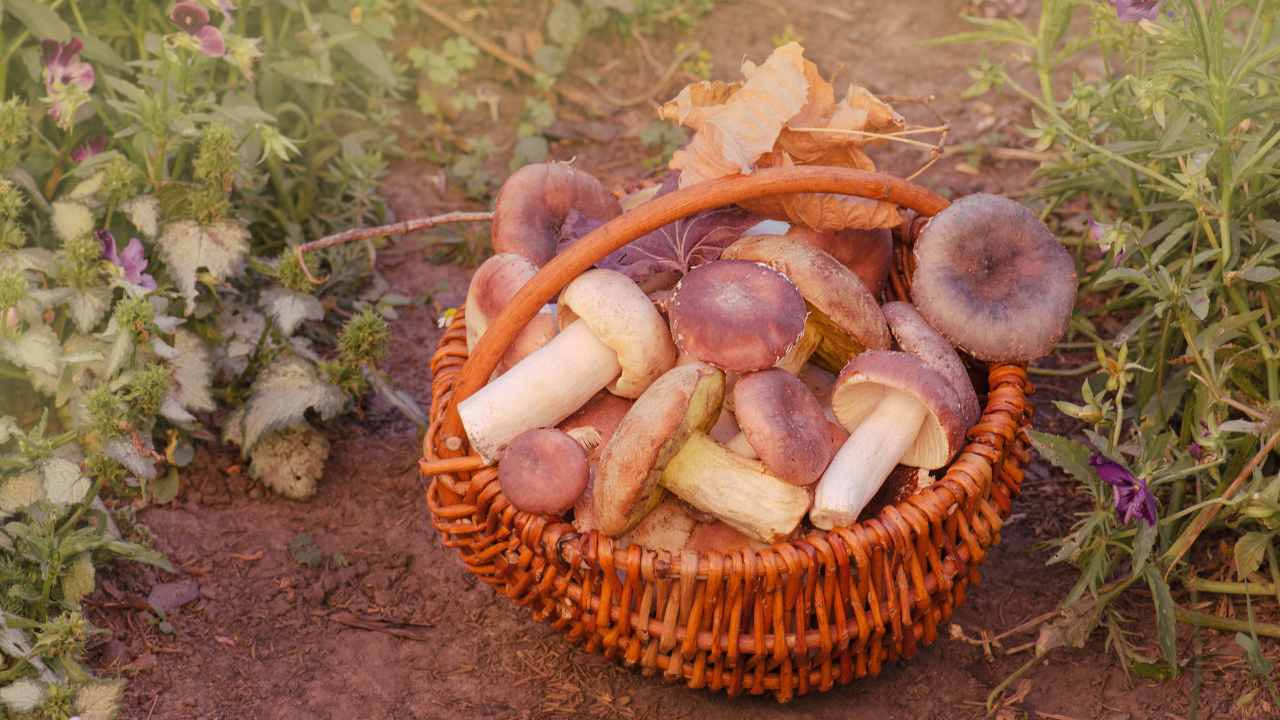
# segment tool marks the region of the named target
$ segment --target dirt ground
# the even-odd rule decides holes
[[[174,559],[177,576],[128,566],[107,574],[90,603],[94,623],[106,630],[91,653],[98,672],[122,672],[129,680],[125,719],[201,718],[627,718],[904,718],[982,718],[987,694],[1032,655],[1005,651],[1036,639],[1034,634],[1009,637],[987,657],[982,646],[945,638],[907,663],[886,668],[882,676],[779,707],[771,698],[726,698],[646,679],[576,648],[466,574],[452,552],[442,547],[428,520],[417,466],[421,446],[414,426],[376,399],[361,417],[349,417],[329,427],[333,456],[317,498],[300,504],[270,494],[246,477],[237,454],[202,450],[177,502],[139,513],[159,549]],[[886,95],[937,95],[936,110],[953,125],[951,143],[1018,144],[1011,125],[1026,109],[1007,101],[961,101],[973,48],[921,48],[913,42],[961,29],[962,2],[849,0],[827,4],[808,2],[721,2],[697,34],[713,56],[715,77],[735,77],[741,57],[763,58],[788,23],[820,67]],[[1074,579],[1070,570],[1043,565],[1048,553],[1040,544],[1066,529],[1081,501],[1063,479],[1039,463],[1033,465],[1004,537],[984,567],[984,579],[954,618],[970,638],[1000,633],[1053,608]],[[1191,674],[1164,683],[1125,677],[1098,633],[1084,649],[1060,650],[1029,673],[1006,717],[1063,719],[1186,718]],[[386,370],[425,406],[429,403],[428,359],[439,335],[435,317],[463,301],[469,269],[428,263],[430,240],[418,238],[383,253],[380,270],[397,291],[430,299],[401,313]],[[602,120],[618,128],[618,141],[598,144],[572,140],[552,145],[556,158],[573,158],[617,188],[646,175],[636,133],[653,115],[639,107]],[[976,173],[964,153],[944,158],[920,180],[951,196],[979,190],[1016,194],[1026,185],[1030,163],[994,160]],[[434,194],[436,169],[408,163],[398,166],[386,189],[398,217],[429,213],[460,202],[455,196]],[[1230,671],[1242,662],[1228,639],[1208,637],[1204,652],[1218,663],[1205,670],[1200,717],[1227,717],[1243,681]],[[199,596],[161,618],[145,608],[154,585],[177,581],[196,582]],[[1041,385],[1039,424],[1069,431],[1048,400],[1071,395],[1074,382]],[[652,84],[651,70],[618,73],[618,95]],[[915,152],[890,152],[886,168],[905,173],[922,162]],[[635,48],[620,50],[628,68],[642,66]],[[1137,592],[1129,617],[1150,618]],[[1270,710],[1257,704],[1242,713],[1261,718]],[[929,123],[929,116],[903,106],[910,118]],[[663,98],[687,81],[677,76],[664,91]]]

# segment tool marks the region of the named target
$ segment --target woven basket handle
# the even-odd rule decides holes
[[[585,236],[542,267],[491,323],[474,348],[455,385],[436,436],[438,457],[458,457],[464,453],[463,430],[456,406],[487,383],[503,354],[522,328],[571,281],[618,248],[669,223],[700,212],[756,198],[791,193],[827,193],[858,196],[892,203],[930,217],[948,206],[948,201],[924,188],[889,175],[838,167],[805,166],[759,170],[750,175],[723,178],[704,182],[657,197],[627,211]]]

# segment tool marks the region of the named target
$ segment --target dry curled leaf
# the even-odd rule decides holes
[[[680,172],[680,187],[723,176],[751,173],[754,169],[800,165],[828,165],[874,171],[876,166],[863,149],[882,134],[901,130],[906,122],[892,107],[862,87],[851,84],[844,98],[837,102],[833,86],[821,76],[815,64],[803,59],[803,48],[793,42],[778,49],[759,67],[749,61],[743,64],[744,83],[703,82],[690,85],[661,109],[660,115],[697,131],[689,144],[674,155],[670,166]],[[824,233],[851,228],[872,229],[893,227],[902,222],[895,205],[865,199],[826,194],[799,194],[758,199],[742,205],[756,214],[807,226]]]

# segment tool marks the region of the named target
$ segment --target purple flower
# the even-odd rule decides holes
[[[1110,0],[1116,10],[1118,19],[1124,22],[1135,22],[1141,20],[1154,21],[1159,15],[1159,0]]]
[[[69,129],[75,112],[88,98],[88,93],[95,84],[96,76],[92,65],[77,58],[83,46],[80,38],[73,38],[65,44],[46,39],[42,44],[43,77],[46,93],[45,101],[50,104],[50,115],[65,129]]]
[[[1155,525],[1157,521],[1157,509],[1155,500],[1146,481],[1136,477],[1124,466],[1095,453],[1091,457],[1089,462],[1100,478],[1113,488],[1117,518],[1123,523],[1128,524],[1140,518],[1149,525]]]
[[[95,234],[102,246],[103,257],[123,270],[125,279],[132,284],[137,285],[149,290],[156,290],[156,282],[152,276],[144,272],[149,264],[145,256],[145,249],[138,238],[133,237],[123,251],[118,253],[116,242],[112,234],[105,230],[98,230]]]
[[[1202,460],[1204,455],[1204,448],[1197,442],[1192,442],[1188,447],[1188,452],[1192,458],[1198,461]]]
[[[171,21],[191,37],[197,41],[200,52],[209,57],[218,58],[226,54],[225,42],[219,29],[209,24],[209,13],[204,7],[191,0],[182,0],[174,5],[169,16]]]
[[[78,164],[103,152],[106,148],[108,140],[106,136],[97,136],[89,142],[74,149],[71,154],[73,161]]]

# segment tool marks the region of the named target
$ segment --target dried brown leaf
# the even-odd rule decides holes
[[[703,107],[700,112],[685,115],[687,123],[692,115],[699,126],[689,145],[674,154],[670,167],[681,171],[680,186],[684,187],[707,180],[738,173],[749,173],[760,156],[772,150],[783,127],[805,107],[809,96],[803,49],[796,42],[779,47],[763,64],[744,63],[743,72],[747,79],[736,92],[728,93],[724,104]]]
[[[663,104],[659,110],[660,118],[691,128],[696,131],[702,128],[708,111],[724,104],[742,87],[742,82],[726,83],[722,81],[714,80],[693,83],[685,87],[674,99]]]
[[[758,215],[808,227],[819,232],[835,232],[847,229],[872,229],[891,228],[901,224],[902,218],[896,205],[861,197],[824,193],[800,193],[794,194],[767,196],[740,203],[743,207]],[[848,153],[848,162],[825,162],[869,171],[875,169],[869,158],[856,147],[832,149],[827,157],[833,159],[836,151]],[[773,153],[761,162],[761,167],[795,165],[791,158],[783,153]]]

